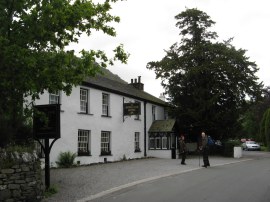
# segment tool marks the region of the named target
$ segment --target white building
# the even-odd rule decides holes
[[[56,141],[51,149],[50,158],[51,163],[54,167],[60,152],[70,151],[77,154],[75,163],[83,164],[87,164],[110,161],[118,161],[124,158],[128,159],[141,158],[147,156],[155,156],[171,158],[171,148],[175,146],[174,121],[169,120],[170,126],[165,129],[168,131],[164,131],[158,127],[167,124],[167,109],[168,105],[164,101],[149,94],[143,91],[144,84],[142,84],[140,78],[132,80],[130,85],[106,69],[104,75],[97,75],[96,77],[85,80],[82,85],[74,88],[70,96],[67,96],[61,92],[54,94],[45,93],[40,96],[40,99],[35,102],[36,105],[53,104],[60,102],[61,106],[61,138]],[[123,103],[136,102],[140,103],[141,111],[141,115],[123,116]],[[157,121],[152,125],[155,120],[163,120],[162,122]]]

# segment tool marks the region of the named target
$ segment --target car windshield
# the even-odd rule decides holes
[[[256,142],[254,141],[246,141],[246,144],[256,144]]]

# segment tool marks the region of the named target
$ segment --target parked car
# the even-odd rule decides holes
[[[247,141],[243,143],[242,146],[243,150],[248,150],[246,151],[251,150],[258,150],[259,151],[261,149],[259,144],[254,141]]]

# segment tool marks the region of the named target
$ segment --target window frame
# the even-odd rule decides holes
[[[149,137],[149,150],[154,150],[155,148],[155,137]]]
[[[161,143],[162,147],[161,145],[162,149],[168,149],[168,140],[167,136],[163,136],[161,139]],[[164,144],[163,140],[164,141],[165,139],[166,141],[165,146]]]
[[[99,155],[103,156],[107,155],[111,155],[111,132],[109,131],[101,131],[100,152],[102,153]],[[105,134],[108,137],[104,137]]]
[[[137,116],[136,114],[134,120],[140,120],[140,115],[138,114]],[[135,101],[135,103],[139,103],[140,105],[140,109],[141,107],[141,102],[137,101]]]
[[[164,120],[168,120],[169,116],[168,113],[168,109],[164,108]]]
[[[89,89],[84,88],[80,88],[80,113],[87,114],[89,113]],[[86,97],[86,99],[84,100],[82,100],[82,96]],[[86,92],[86,95],[82,95],[82,92]]]
[[[78,156],[90,156],[91,154],[91,132],[92,131],[88,130],[79,129],[78,132],[77,146],[77,150]],[[86,141],[80,141],[82,138],[86,138]],[[80,135],[86,135],[86,137],[80,137]]]
[[[140,132],[135,132],[134,137],[135,137],[134,140],[134,148],[135,152],[141,152],[140,147]]]
[[[152,105],[152,121],[155,121],[156,119],[156,106],[154,105]]]
[[[173,148],[171,145],[171,137],[170,135],[165,133],[166,134],[158,133],[153,133],[149,135],[149,150],[169,150]]]
[[[110,115],[110,97],[108,93],[102,93],[102,116],[107,117],[111,116]],[[103,98],[107,97],[106,98],[106,99]],[[106,104],[105,102],[106,100]]]
[[[162,140],[160,136],[156,137],[155,138],[155,149],[161,149],[162,147],[162,141],[160,140]]]
[[[41,158],[45,158],[45,154],[43,150],[41,144],[40,146],[40,142],[43,146],[44,148],[45,146],[45,139],[39,139],[39,141],[35,140],[34,143],[35,150],[37,154],[38,157]]]
[[[54,93],[49,93],[49,104],[60,104],[61,99],[60,98],[60,91],[58,91]]]

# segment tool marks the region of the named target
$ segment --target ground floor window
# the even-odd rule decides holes
[[[164,137],[162,137],[162,149],[167,149],[168,148],[168,144],[167,143],[168,137],[166,136]]]
[[[149,148],[150,150],[157,149],[171,149],[171,134],[163,133],[151,133],[149,136]]]
[[[111,137],[110,137],[111,135],[109,131],[102,131],[101,134],[101,155],[111,155],[111,151],[110,146]]]
[[[90,155],[90,131],[88,130],[79,130],[78,133],[78,156]]]
[[[135,132],[135,140],[134,145],[135,143],[135,152],[140,152],[141,151],[140,148],[140,133],[139,132]]]
[[[45,158],[45,155],[41,145],[40,146],[40,142],[43,146],[44,148],[45,146],[45,140],[43,139],[39,139],[39,142],[37,141],[34,142],[35,146],[35,149],[37,154],[39,158]]]
[[[157,137],[156,136],[155,141],[156,139],[155,144],[156,142],[155,147],[157,149],[161,149],[161,145],[162,141],[161,143],[161,137]]]
[[[155,149],[155,138],[154,137],[150,137],[149,140],[149,149]]]

